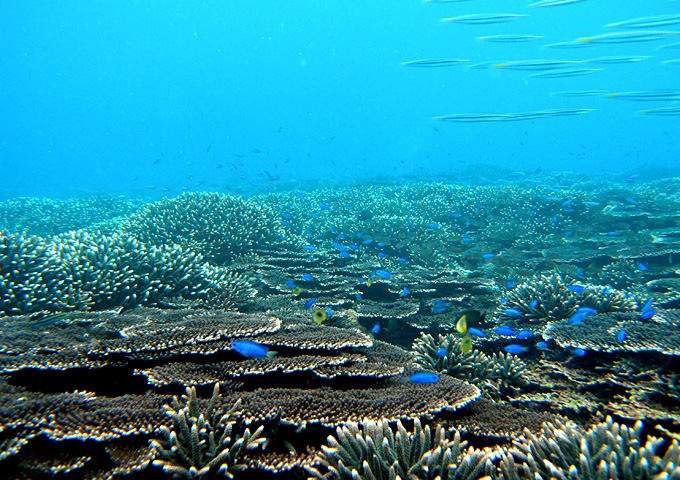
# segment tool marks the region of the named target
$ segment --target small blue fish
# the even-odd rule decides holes
[[[575,348],[572,353],[576,356],[583,356],[586,354],[586,350],[585,350],[581,348]]]
[[[406,287],[404,287],[404,288],[400,294],[400,297],[406,297],[410,292],[408,288]]]
[[[513,308],[509,308],[504,310],[504,313],[509,316],[522,316],[523,314],[520,310]]]
[[[515,286],[515,282],[512,280],[510,280],[506,282],[505,287],[508,288],[513,288]]]
[[[362,243],[363,245],[367,245],[372,243],[374,240],[370,238],[363,240]]]
[[[484,259],[490,259],[495,257],[495,254],[491,253],[485,253],[487,254],[483,254],[482,257]]]
[[[578,310],[579,313],[582,313],[586,315],[595,314],[599,313],[597,311],[597,310],[591,307],[580,307]]]
[[[566,288],[571,291],[573,292],[580,293],[585,291],[585,287],[581,285],[570,285]]]
[[[321,209],[324,210],[331,210],[331,206],[325,203],[321,203],[320,206]]]
[[[535,299],[531,301],[529,305],[531,309],[535,309],[538,305],[538,300]]]
[[[644,263],[640,262],[638,264],[639,269],[643,271],[647,271],[648,269],[648,268]]]
[[[310,298],[312,299],[308,300],[306,304],[305,303],[305,308],[310,308],[315,302],[315,298]]]
[[[500,335],[509,336],[514,336],[516,333],[514,329],[508,326],[500,326],[502,327],[498,327],[494,328],[494,332]]]
[[[373,334],[377,334],[380,330],[381,328],[379,323],[376,323],[372,329],[373,330],[371,330]]]
[[[291,219],[292,217],[293,216],[289,213],[283,213],[282,216],[287,219]]]
[[[541,349],[545,349],[548,348],[548,344],[546,342],[542,341],[538,342],[537,342],[536,346]]]
[[[288,221],[282,220],[280,221],[281,225],[285,226],[289,226],[291,224]]]
[[[306,273],[302,275],[302,278],[307,281],[313,281],[313,276],[310,274]]]
[[[519,354],[523,353],[528,350],[527,349],[526,347],[516,344],[511,344],[504,347],[505,351],[512,354]]]
[[[293,281],[291,280],[290,280],[286,282],[285,285],[292,288],[295,288],[295,285]]]
[[[316,250],[316,247],[312,245],[306,245],[303,247],[305,250],[312,251]]]
[[[344,250],[340,252],[340,255],[345,258],[347,258],[351,255],[345,250]]]
[[[332,242],[332,245],[337,249],[340,251],[344,251],[346,250],[344,246],[337,242]]]
[[[405,263],[403,262],[407,262],[407,259],[403,257],[399,257],[398,260],[399,261]]]
[[[433,373],[427,372],[419,372],[421,373],[412,374],[409,378],[410,381],[414,383],[430,384],[435,383],[439,380],[439,375]]]
[[[437,354],[437,355],[441,357],[445,357],[446,355],[446,349],[443,347],[442,347],[438,349]]]
[[[347,236],[344,234],[338,234],[337,237],[337,239],[343,239]]]
[[[252,358],[267,358],[271,359],[278,353],[275,351],[270,351],[267,347],[252,341],[238,340],[232,342],[230,347],[245,357]]]
[[[319,214],[315,213],[311,213],[309,216],[312,218],[319,218],[320,216]]]
[[[358,245],[352,244],[348,246],[350,247],[348,248],[355,249],[359,249],[360,247]]]
[[[360,294],[356,294],[356,299],[357,301],[361,301],[362,300],[362,296]]]
[[[379,257],[383,258],[387,256],[384,252],[379,252],[378,255]]]
[[[617,340],[621,343],[623,343],[626,339],[626,335],[625,326],[617,333]]]
[[[531,337],[533,334],[534,333],[528,330],[522,330],[517,333],[516,338],[521,339],[525,339]]]
[[[641,310],[642,313],[644,313],[650,310],[652,306],[652,301],[650,298],[644,305]]]
[[[431,222],[433,223],[428,223],[427,225],[432,228],[439,228],[439,225],[437,223]]]
[[[392,276],[388,271],[384,270],[376,270],[375,273],[379,276],[383,278],[388,279],[392,277]]]
[[[581,323],[584,319],[586,315],[586,314],[582,312],[578,312],[571,317],[568,322],[573,325],[577,325]]]
[[[385,244],[383,242],[379,242],[378,241],[377,246],[382,248],[382,246],[383,248]]]
[[[473,327],[469,327],[471,328],[468,328],[468,332],[477,337],[484,338],[486,338],[486,334],[481,330]]]
[[[653,310],[647,310],[641,314],[641,318],[645,320],[648,320],[652,318],[657,312]]]

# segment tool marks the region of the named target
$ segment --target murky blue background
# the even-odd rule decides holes
[[[514,171],[532,172],[537,168],[622,175],[676,174],[680,158],[680,116],[639,115],[638,110],[670,106],[673,102],[633,102],[599,97],[563,98],[550,93],[565,90],[625,91],[680,88],[680,64],[661,62],[680,57],[680,49],[657,49],[662,45],[680,41],[677,35],[659,41],[559,50],[544,45],[615,31],[604,24],[645,16],[680,13],[680,1],[592,0],[553,8],[529,8],[530,0],[424,3],[418,0],[257,2],[119,1],[26,1],[0,5],[0,167],[0,196],[71,196],[99,192],[143,196],[175,195],[185,190],[243,191],[246,195],[284,188],[329,186],[339,182],[397,181],[464,177],[478,164],[498,165],[498,179]],[[400,63],[425,58],[461,58],[475,62],[535,59],[577,60],[607,55],[652,55],[642,62],[604,66],[602,71],[581,77],[549,79],[531,78],[531,72],[468,68],[463,64],[446,68],[407,68]],[[518,113],[551,108],[594,108],[598,111],[580,116],[545,118],[521,122],[466,124],[435,121],[434,116],[461,113]],[[489,25],[463,25],[440,22],[442,18],[474,13],[511,13],[529,15],[513,22]],[[544,39],[529,43],[500,44],[481,41],[475,37],[501,34],[542,35]],[[677,25],[656,30],[680,30]]]

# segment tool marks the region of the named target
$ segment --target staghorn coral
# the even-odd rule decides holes
[[[517,317],[510,317],[504,314],[504,310],[510,308],[516,309],[523,313],[521,318],[531,321],[538,321],[557,320],[568,318],[575,313],[578,306],[578,298],[576,294],[568,289],[566,284],[559,274],[547,275],[538,275],[519,285],[508,293],[506,302],[500,310],[500,314],[506,318],[517,319]],[[536,299],[537,303],[533,308],[530,304]]]
[[[495,396],[509,394],[512,385],[521,385],[525,383],[523,375],[527,367],[525,363],[515,355],[498,353],[494,353],[491,357],[474,348],[468,352],[461,352],[461,338],[452,333],[441,337],[437,340],[430,334],[421,333],[420,337],[415,342],[413,347],[414,355],[414,365],[423,369],[444,372],[454,377],[474,384],[490,395]],[[445,348],[445,356],[440,356],[438,352],[440,348]]]
[[[336,428],[336,437],[328,436],[328,446],[323,446],[319,456],[321,465],[328,473],[321,473],[318,468],[304,467],[314,478],[322,480],[333,479],[355,479],[360,478],[370,480],[394,479],[451,480],[472,480],[496,471],[489,457],[478,449],[467,448],[467,441],[462,441],[459,433],[455,432],[452,439],[448,439],[447,430],[439,424],[433,432],[429,425],[423,427],[420,421],[415,419],[413,432],[408,432],[400,421],[396,421],[396,431],[384,420],[352,423]]]
[[[239,463],[244,452],[258,448],[266,439],[262,437],[263,425],[256,429],[252,434],[248,428],[243,429],[243,422],[239,418],[240,401],[236,401],[230,409],[225,411],[218,407],[219,391],[219,384],[216,383],[210,400],[204,412],[200,411],[194,387],[187,387],[186,394],[181,398],[182,403],[174,396],[173,404],[164,406],[166,415],[172,419],[172,428],[160,427],[165,440],[155,440],[151,442],[155,457],[152,464],[177,478],[196,478],[222,476],[233,479],[233,472],[245,469],[247,465]]]
[[[503,458],[500,465],[504,480],[515,480],[523,478],[546,478],[595,480],[618,479],[631,480],[661,478],[674,479],[680,478],[680,444],[675,440],[669,443],[662,439],[651,436],[643,437],[643,423],[638,421],[632,428],[614,422],[610,416],[604,422],[594,425],[584,432],[573,426],[557,421],[546,423],[539,435],[525,430],[524,437],[514,442],[514,446]]]
[[[41,237],[24,234],[13,234],[0,231],[0,312],[10,315],[28,313],[44,310],[59,311],[82,307],[87,301],[87,297],[78,293],[75,286],[65,282],[66,274],[58,258],[54,256]]]
[[[225,265],[242,256],[271,248],[282,233],[271,209],[254,201],[215,193],[186,193],[179,197],[165,200],[149,205],[130,217],[122,227],[123,231],[133,235],[145,244],[160,246],[177,244],[200,254],[213,264]]]
[[[4,200],[0,202],[0,231],[6,230],[12,233],[24,232],[32,235],[49,236],[84,228],[98,228],[112,231],[116,228],[115,224],[125,216],[132,214],[140,208],[146,202],[122,196],[96,195],[94,196],[61,200],[61,199],[36,198],[28,197]],[[104,228],[105,224],[109,224],[108,228]]]

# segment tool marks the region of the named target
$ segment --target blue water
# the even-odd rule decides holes
[[[592,0],[552,8],[529,8],[530,0],[476,1],[437,4],[418,1],[181,2],[177,1],[24,1],[0,5],[0,167],[0,197],[27,195],[60,197],[97,193],[120,193],[132,196],[170,196],[186,190],[242,191],[247,195],[294,187],[315,187],[376,180],[398,182],[410,178],[434,179],[443,174],[453,178],[480,164],[499,166],[499,179],[513,171],[557,170],[627,175],[677,174],[680,149],[680,116],[641,115],[637,111],[679,104],[670,102],[635,102],[599,97],[563,98],[550,93],[567,90],[602,90],[610,92],[680,88],[680,63],[661,63],[680,57],[680,49],[657,49],[680,40],[680,35],[649,42],[591,46],[572,50],[550,49],[544,45],[615,31],[605,24],[645,16],[680,13],[680,1]],[[604,70],[587,76],[550,79],[532,78],[528,72],[493,69],[470,69],[464,64],[446,68],[408,68],[400,63],[427,58],[458,58],[476,62],[539,59],[579,60],[609,55],[641,55],[653,57],[636,63],[590,67]],[[529,121],[464,124],[435,121],[435,116],[464,113],[519,113],[555,108],[589,108],[597,111],[577,116],[543,118]],[[511,22],[491,25],[464,25],[440,22],[442,18],[475,13],[513,13],[527,16]],[[536,42],[503,44],[479,41],[476,36],[520,34],[545,36]],[[680,31],[680,24],[654,30]]]

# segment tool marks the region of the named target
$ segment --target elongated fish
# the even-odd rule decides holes
[[[465,15],[456,17],[445,18],[441,20],[444,22],[451,23],[469,24],[473,25],[482,24],[489,24],[506,22],[515,20],[523,17],[526,15],[512,14],[473,14],[469,15]]]
[[[584,1],[585,0],[543,0],[530,4],[529,7],[536,8],[559,6],[567,5],[577,3]]]
[[[665,107],[661,108],[645,110],[640,111],[639,113],[645,115],[651,115],[674,116],[680,116],[680,107]]]
[[[637,18],[619,22],[607,24],[606,27],[615,28],[655,28],[673,25],[680,24],[680,15],[676,14],[677,15],[663,15]]]
[[[429,68],[438,67],[446,67],[456,65],[460,63],[468,62],[468,60],[458,59],[420,59],[422,60],[417,60],[405,62],[401,64],[402,66],[413,67]]]
[[[668,36],[675,36],[680,35],[680,32],[668,31],[635,31],[631,32],[615,32],[607,34],[578,38],[576,41],[581,43],[592,44],[607,44],[630,43],[642,42],[659,40]]]
[[[661,90],[638,91],[622,92],[615,92],[607,93],[603,96],[607,98],[614,98],[635,101],[665,101],[680,100],[680,90],[661,89]]]
[[[515,43],[528,42],[537,40],[545,38],[543,36],[529,35],[512,35],[509,34],[505,35],[499,35],[485,36],[477,37],[477,40],[494,42],[499,43]]]
[[[543,110],[534,112],[501,114],[482,114],[478,113],[466,114],[458,114],[435,117],[435,120],[468,123],[495,122],[503,122],[529,120],[551,116],[567,116],[584,114],[594,111],[593,109],[552,109],[550,110]]]
[[[492,64],[490,67],[500,69],[525,70],[536,71],[556,69],[571,65],[575,65],[585,63],[584,61],[551,60],[550,60],[538,59],[540,60],[524,60],[504,62]]]
[[[557,69],[559,70],[554,70],[532,74],[531,77],[542,78],[554,78],[569,77],[586,75],[595,73],[600,71],[603,69]]]

